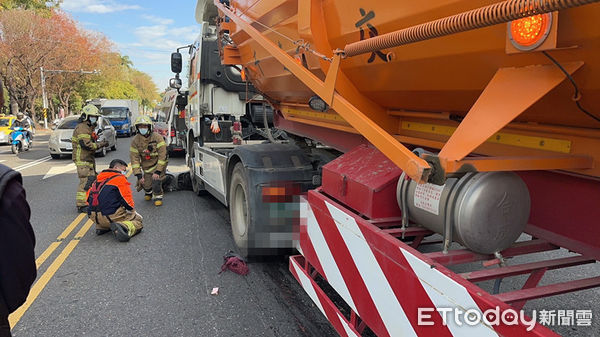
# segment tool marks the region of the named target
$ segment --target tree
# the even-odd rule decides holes
[[[63,0],[53,0],[49,1],[41,0],[0,0],[0,10],[21,9],[33,10],[42,11],[47,11],[51,8],[57,8]]]
[[[40,74],[39,69],[51,57],[53,52],[58,47],[53,43],[49,43],[48,39],[54,37],[51,18],[43,17],[30,10],[18,10],[0,11],[0,23],[3,29],[3,39],[0,45],[0,74],[8,90],[11,99],[17,102],[21,111],[30,110],[32,119],[36,120],[34,103],[40,92]]]
[[[87,76],[96,76],[94,75],[85,75],[76,71],[81,70],[90,70],[95,69],[101,65],[101,55],[108,44],[105,37],[97,35],[81,30],[71,18],[62,13],[55,16],[56,28],[62,32],[63,37],[60,41],[61,47],[57,49],[56,56],[54,60],[54,64],[48,65],[66,72],[56,73],[49,73],[47,84],[48,92],[53,92],[58,99],[59,105],[65,109],[65,113],[68,114],[70,109],[70,99],[79,84],[87,80]]]
[[[112,43],[102,34],[84,30],[67,14],[55,9],[43,9],[40,4],[47,2],[38,0],[0,0],[0,25],[2,29],[0,37],[0,78],[4,84],[11,102],[16,102],[19,110],[31,112],[32,118],[36,121],[35,108],[41,105],[41,92],[40,67],[44,68],[46,93],[48,97],[49,109],[53,117],[58,108],[63,107],[67,112],[73,109],[79,110],[86,100],[95,98],[136,99],[145,107],[150,107],[157,98],[157,89],[149,76],[135,69],[130,58],[115,51]],[[80,70],[96,70],[102,71],[99,75],[83,75]],[[47,3],[56,5],[61,0],[55,0]]]
[[[154,101],[160,100],[157,87],[149,75],[137,70],[133,70],[131,78],[132,83],[136,88],[140,96],[141,100],[141,105],[146,108],[151,108]]]

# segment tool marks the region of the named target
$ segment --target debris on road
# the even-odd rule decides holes
[[[224,262],[219,273],[219,274],[226,270],[230,270],[235,273],[246,276],[249,273],[249,269],[243,257],[237,254],[230,250],[224,256]]]
[[[211,295],[218,295],[219,289],[218,287],[214,287],[211,292]]]

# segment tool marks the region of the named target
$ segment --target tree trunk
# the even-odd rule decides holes
[[[32,97],[28,100],[27,104],[29,108],[28,110],[32,119],[35,125],[36,123],[37,125],[37,117],[35,113],[35,97]]]
[[[54,121],[56,119],[56,115],[55,108],[54,104],[52,104],[52,99],[49,105],[50,114],[51,118],[50,121]]]
[[[10,113],[14,115],[19,111],[19,105],[18,101],[11,96],[10,97]]]
[[[68,115],[69,113],[70,100],[71,92],[69,92],[66,96],[66,104],[64,105],[65,107],[65,115]]]

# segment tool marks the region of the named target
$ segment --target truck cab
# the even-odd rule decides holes
[[[117,133],[117,135],[129,137],[135,133],[134,122],[138,115],[138,103],[136,100],[112,99],[108,99],[101,102],[100,113],[108,119],[114,127]]]
[[[189,47],[189,63],[187,69],[188,86],[187,104],[184,112],[186,129],[186,160],[189,167],[193,190],[199,194],[206,191],[230,209],[233,237],[243,256],[278,254],[289,251],[294,247],[291,218],[287,214],[298,205],[292,195],[313,187],[314,168],[309,157],[280,130],[273,129],[273,109],[251,84],[244,80],[239,66],[221,64],[216,27],[203,22],[201,35]],[[170,87],[179,90],[182,85],[179,75],[182,69],[182,55],[178,52],[172,54],[171,69],[177,76],[170,81]],[[262,198],[263,194],[282,190],[290,195],[283,195],[284,199],[274,202],[270,197]],[[158,109],[157,115],[158,125],[167,114]],[[164,100],[177,100],[174,92]],[[180,106],[186,103],[184,96],[177,96],[181,102]],[[165,111],[169,111],[171,104],[165,104]],[[272,216],[279,212],[283,215],[277,218]],[[288,211],[281,211],[289,204]],[[278,233],[275,240],[272,232]]]

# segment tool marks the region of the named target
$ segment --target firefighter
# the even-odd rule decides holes
[[[73,131],[72,142],[73,151],[72,158],[77,168],[77,173],[80,180],[76,197],[76,204],[78,211],[83,213],[87,212],[86,192],[89,188],[96,178],[95,157],[95,153],[99,148],[109,146],[107,141],[97,142],[97,136],[94,131],[94,129],[100,116],[98,108],[88,103],[82,110],[79,123]]]
[[[96,224],[96,234],[101,235],[106,233],[112,231],[118,241],[125,242],[142,230],[142,216],[135,211],[130,185],[125,174],[127,167],[127,163],[119,159],[114,159],[109,163],[109,168],[100,172],[97,179],[92,185],[87,193],[87,200],[89,205],[88,216]]]
[[[145,200],[154,200],[155,206],[161,206],[163,196],[162,181],[164,180],[167,166],[167,152],[165,140],[161,135],[152,131],[152,121],[148,116],[142,115],[137,118],[134,124],[137,130],[137,134],[132,141],[130,149],[130,156],[133,172],[137,178],[137,191],[145,190]]]

